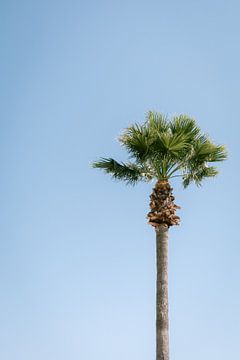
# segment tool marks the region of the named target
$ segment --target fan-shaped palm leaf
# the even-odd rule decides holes
[[[122,162],[120,163],[115,160],[111,158],[102,158],[98,161],[94,162],[92,166],[95,168],[99,168],[104,170],[107,173],[111,174],[113,178],[126,181],[128,184],[132,184],[133,185],[140,180],[147,181],[151,180],[153,176],[149,169],[146,168],[146,166],[144,167],[130,162],[126,163]]]

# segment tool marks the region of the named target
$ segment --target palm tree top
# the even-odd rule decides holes
[[[125,129],[119,139],[120,144],[127,150],[130,159],[127,163],[117,161],[111,158],[102,158],[91,165],[95,168],[99,168],[110,174],[115,179],[121,180],[133,185],[140,181],[149,181],[153,179],[160,180],[168,180],[174,177],[178,177],[182,178],[183,187],[187,187],[192,181],[199,186],[205,178],[213,177],[218,174],[217,168],[211,164],[222,161],[227,158],[227,152],[225,146],[214,144],[208,136],[202,132],[194,119],[186,115],[175,116],[169,119],[161,113],[149,111],[146,116],[146,120],[142,125],[138,124],[132,125]]]

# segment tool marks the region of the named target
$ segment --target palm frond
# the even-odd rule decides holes
[[[193,144],[191,148],[191,151],[188,156],[187,161],[188,162],[190,167],[192,166],[196,167],[205,162],[217,162],[225,160],[227,157],[227,151],[225,147],[221,145],[216,145],[205,135],[203,135],[197,139]]]
[[[151,133],[157,132],[158,133],[167,132],[169,129],[169,122],[167,116],[164,115],[160,113],[156,112],[149,111],[147,114],[146,119],[145,125],[148,127]]]
[[[129,184],[133,185],[140,180],[147,181],[151,180],[152,178],[151,172],[145,167],[141,167],[136,164],[130,162],[126,163],[122,162],[120,163],[115,160],[111,158],[101,158],[99,161],[93,162],[92,167],[97,168],[104,170],[105,173],[111,174],[113,178],[118,180],[122,180]]]
[[[169,131],[164,133],[159,133],[152,145],[152,152],[154,153],[155,157],[159,159],[159,162],[166,161],[168,170],[172,167],[173,164],[179,161],[186,156],[188,150],[189,144],[187,138],[185,134],[171,134]]]
[[[179,115],[179,116],[172,117],[174,118],[170,121],[170,127],[172,134],[183,134],[187,137],[188,141],[189,142],[195,140],[196,138],[199,134],[200,133],[200,129],[197,125],[195,120],[191,118],[186,115]]]
[[[212,148],[211,153],[209,155],[208,161],[211,162],[217,162],[221,161],[226,160],[228,155],[225,146],[221,145],[214,145]]]
[[[205,165],[201,167],[200,167],[194,171],[186,175],[183,175],[183,185],[185,189],[190,183],[195,182],[196,186],[200,186],[202,182],[205,178],[214,177],[218,174],[218,170],[214,167],[213,166],[207,167],[209,166]]]
[[[127,128],[119,138],[119,142],[124,146],[129,153],[131,157],[133,157],[140,161],[144,161],[144,160],[147,155],[152,142],[151,135],[149,130],[147,127],[138,125],[138,123]]]

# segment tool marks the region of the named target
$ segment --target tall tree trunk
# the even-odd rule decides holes
[[[150,207],[151,211],[147,214],[149,224],[155,228],[156,232],[156,244],[157,266],[157,277],[156,288],[157,292],[156,299],[156,360],[169,360],[169,337],[168,330],[169,326],[168,321],[168,230],[170,226],[177,225],[180,223],[180,218],[176,214],[176,210],[181,208],[174,203],[174,197],[172,194],[172,189],[167,179],[163,179],[157,181],[157,182],[150,197]]]
[[[169,360],[169,337],[168,330],[169,326],[168,321],[168,225],[162,224],[156,228],[156,242],[157,272],[156,291],[157,289],[156,298],[156,360]]]

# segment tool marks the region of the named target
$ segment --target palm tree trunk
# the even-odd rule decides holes
[[[161,224],[156,230],[156,246],[157,268],[157,275],[156,288],[157,292],[156,297],[156,360],[169,360],[169,353],[168,314],[168,225]]]

